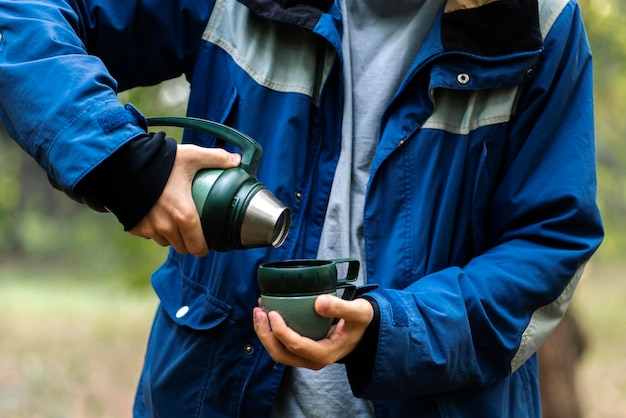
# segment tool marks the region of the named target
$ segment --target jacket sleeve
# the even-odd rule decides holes
[[[378,304],[380,319],[375,356],[368,365],[360,356],[345,359],[348,375],[355,394],[369,399],[449,393],[458,390],[483,388],[504,381],[530,358],[562,317],[569,303],[585,263],[599,246],[604,235],[595,197],[596,187],[591,56],[577,6],[571,1],[556,21],[544,41],[544,51],[531,80],[520,97],[517,113],[511,121],[509,160],[502,165],[506,168],[493,194],[485,233],[493,244],[462,266],[451,266],[420,278],[403,290],[383,289],[367,294]]]
[[[142,115],[131,107],[122,105],[117,98],[118,90],[141,85],[154,84],[188,70],[193,49],[197,47],[213,2],[131,0],[112,4],[103,0],[66,0],[20,1],[0,0],[0,117],[8,132],[47,172],[51,179],[63,189],[72,193],[81,179],[127,142],[145,133],[145,123]]]

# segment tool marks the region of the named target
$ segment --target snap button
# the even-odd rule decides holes
[[[176,318],[180,319],[181,318],[185,316],[189,311],[190,310],[189,306],[182,306],[176,313]]]
[[[296,199],[296,200],[300,201],[301,200],[303,196],[302,192],[298,191],[297,190],[294,194],[294,195]]]
[[[533,74],[533,70],[534,69],[531,68],[527,69],[527,70],[525,74],[525,78],[528,79],[532,78]]]
[[[457,75],[457,82],[460,84],[465,85],[470,82],[470,77],[468,74],[464,73],[461,73]]]
[[[248,344],[244,346],[244,353],[249,355],[253,353],[254,351],[254,347],[252,345]]]

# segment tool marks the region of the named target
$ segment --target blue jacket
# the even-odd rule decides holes
[[[368,294],[379,305],[380,321],[375,357],[366,361],[346,359],[346,368],[354,394],[373,400],[379,417],[531,417],[540,415],[535,351],[565,311],[584,265],[601,242],[603,232],[596,202],[591,58],[578,7],[573,0],[500,0],[469,9],[463,0],[450,0],[433,26],[402,85],[384,113],[363,211],[367,277],[381,288]],[[151,281],[161,301],[151,334],[135,408],[136,417],[263,417],[270,413],[283,368],[272,361],[254,334],[250,313],[259,295],[255,274],[258,264],[268,260],[315,257],[339,151],[342,100],[340,14],[333,1],[251,0],[128,0],[114,3],[103,0],[0,0],[0,117],[13,138],[42,165],[53,179],[69,192],[91,170],[129,140],[144,132],[141,114],[117,102],[117,90],[154,83],[185,73],[192,84],[188,114],[229,124],[259,141],[266,152],[257,177],[294,211],[292,229],[282,248],[213,253],[201,259],[172,252]],[[184,140],[208,146],[221,145],[216,139],[189,132]]]

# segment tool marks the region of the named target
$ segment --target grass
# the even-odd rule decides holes
[[[12,418],[130,418],[136,383],[140,372],[145,346],[157,300],[151,292],[130,291],[116,282],[98,276],[69,280],[50,272],[28,273],[0,270],[0,319],[0,416]],[[600,266],[591,265],[574,298],[573,309],[587,336],[588,346],[578,373],[579,394],[586,418],[609,418],[626,417],[626,333],[623,328],[626,323],[626,281],[622,266]]]
[[[626,266],[622,265],[601,266],[591,265],[579,287],[573,301],[573,307],[586,335],[588,345],[578,375],[578,386],[582,404],[587,418],[626,418],[626,307]]]
[[[15,418],[110,418],[130,417],[135,387],[140,372],[145,345],[157,299],[149,293],[131,293],[114,284],[94,280],[72,281],[46,276],[31,278],[0,275],[0,300],[2,324],[0,330],[0,416]]]

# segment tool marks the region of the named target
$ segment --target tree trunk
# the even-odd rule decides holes
[[[578,324],[572,314],[568,311],[560,324],[539,349],[539,365],[540,387],[542,402],[542,412],[544,418],[581,418],[583,415],[578,401],[576,383],[576,369],[586,344],[584,336]]]

